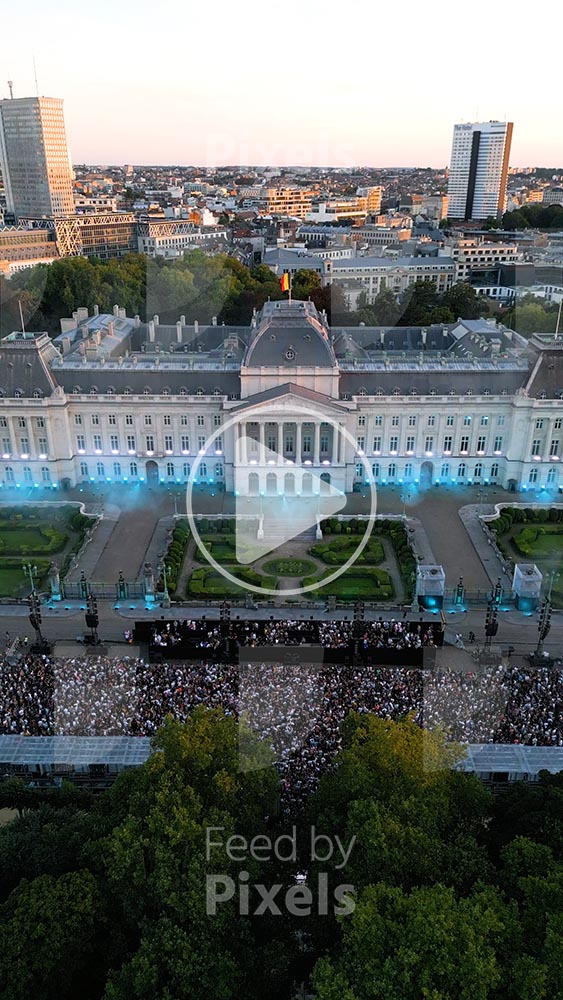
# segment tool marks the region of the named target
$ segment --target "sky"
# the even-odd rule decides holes
[[[405,0],[384,4],[375,0],[216,0],[211,4],[174,0],[100,0],[85,6],[73,0],[27,0],[22,5],[0,0],[3,45],[0,51],[0,96],[8,97],[7,80],[13,80],[15,97],[36,94],[32,57],[34,53],[40,94],[64,98],[67,138],[74,163],[195,164],[210,167],[222,164],[420,166],[443,167],[448,163],[454,122],[497,119],[514,121],[511,166],[561,166],[563,162],[563,97],[556,45],[551,48],[543,34],[530,38],[528,17],[520,17],[514,5],[481,0],[459,5],[453,0],[435,0],[431,5]]]

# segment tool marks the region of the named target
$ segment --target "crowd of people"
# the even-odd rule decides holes
[[[380,618],[372,622],[297,620],[265,620],[255,621],[232,619],[223,623],[203,618],[197,620],[179,619],[157,622],[152,629],[151,646],[160,650],[173,651],[185,644],[198,648],[214,651],[220,648],[222,640],[229,639],[241,646],[271,646],[320,645],[326,648],[337,649],[347,648],[352,642],[357,641],[365,648],[416,649],[437,644],[440,630],[440,624]]]
[[[167,715],[183,720],[195,706],[220,707],[228,714],[243,718],[254,732],[268,742],[281,776],[284,801],[289,810],[299,805],[329,767],[341,745],[340,724],[351,710],[396,719],[411,713],[419,723],[431,729],[442,725],[453,739],[471,743],[497,742],[563,746],[563,671],[546,668],[499,667],[484,674],[376,667],[367,665],[347,667],[307,662],[301,653],[295,663],[251,662],[236,666],[225,662],[179,661],[154,664],[132,657],[111,658],[93,655],[62,659],[26,654],[17,661],[0,657],[0,734],[101,736],[106,735],[153,736]]]

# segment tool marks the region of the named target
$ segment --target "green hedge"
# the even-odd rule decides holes
[[[329,541],[317,543],[308,550],[310,554],[322,560],[325,564],[335,566],[344,564],[357,548],[358,542],[353,539],[342,539],[338,537]],[[379,540],[370,537],[365,548],[355,561],[355,565],[375,565],[383,561],[385,556],[382,544]]]
[[[40,525],[10,524],[9,527],[0,528],[0,552],[3,556],[15,555],[26,556],[35,554],[40,555],[47,555],[61,551],[67,543],[68,535],[49,525]]]
[[[167,552],[164,559],[167,570],[167,582],[169,593],[174,596],[177,586],[179,577],[191,535],[189,524],[186,518],[177,521],[172,532]],[[164,581],[161,573],[158,585],[158,589],[162,591],[164,586]]]
[[[506,533],[515,524],[544,524],[549,523],[554,524],[563,523],[563,509],[542,507],[537,509],[529,508],[506,507],[501,509],[501,513],[499,517],[487,523],[490,529],[500,535]]]
[[[301,582],[302,587],[318,584],[317,592],[319,597],[334,596],[342,600],[364,600],[385,601],[394,598],[394,587],[390,576],[384,569],[352,568],[329,584],[324,586],[322,581],[333,573],[334,569],[327,569],[322,575],[305,577]]]
[[[249,568],[236,566],[229,568],[233,575],[241,580],[240,588],[211,567],[202,567],[193,571],[187,585],[187,596],[193,598],[220,598],[232,595],[239,596],[244,589],[243,584],[245,582],[263,588],[275,589],[277,585],[276,577],[262,575]]]
[[[417,565],[405,526],[402,522],[385,518],[374,521],[372,536],[382,535],[389,538],[392,543],[403,585],[406,601],[412,600],[415,586]],[[348,522],[340,521],[336,518],[327,518],[322,523],[323,533],[340,535],[364,533],[366,529],[366,522],[352,517]]]

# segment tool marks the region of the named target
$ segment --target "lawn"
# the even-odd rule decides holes
[[[24,573],[21,560],[17,559],[2,559],[0,563],[0,598],[11,597],[18,596],[22,591],[30,592],[30,586],[29,577]],[[41,586],[45,579],[50,565],[49,561],[43,560],[34,560],[33,565],[37,566],[38,571],[35,578],[38,585]]]
[[[201,539],[205,547],[212,555],[215,560],[221,564],[232,563],[236,561],[236,543],[234,535],[226,535],[224,536],[202,536]],[[202,552],[196,546],[194,557],[198,562],[208,562]]]
[[[72,553],[78,550],[82,543],[85,531],[92,521],[81,514],[73,504],[60,506],[47,503],[43,505],[0,506],[0,597],[16,597],[30,590],[29,578],[24,573],[22,567],[24,563],[30,563],[38,568],[35,579],[39,588],[44,586],[51,561],[56,558],[62,577]]]
[[[27,555],[28,553],[57,552],[63,550],[68,540],[68,535],[49,526],[15,526],[0,520],[0,554],[13,555]]]
[[[188,581],[186,594],[188,598],[202,598],[219,599],[231,596],[239,597],[245,592],[244,583],[248,583],[257,586],[271,589],[275,589],[277,585],[277,577],[260,575],[251,569],[237,566],[225,567],[234,576],[241,580],[241,587],[238,586],[211,567],[202,567],[194,570]]]
[[[332,574],[335,570],[329,569],[319,577],[307,577],[302,580],[302,585],[307,586],[318,581],[319,586],[317,592],[319,597],[333,596],[341,600],[355,600],[384,601],[392,599],[394,595],[394,587],[390,576],[385,570],[375,569],[352,568],[326,586],[322,586],[322,579]]]
[[[525,526],[511,537],[501,536],[501,541],[505,541],[503,547],[516,562],[524,560],[535,563],[544,576],[553,571],[560,575],[554,581],[552,589],[552,600],[557,608],[563,608],[563,524],[535,524]]]
[[[531,525],[525,527],[512,537],[513,543],[519,554],[536,562],[544,560],[551,563],[561,564],[563,557],[563,525]]]
[[[310,554],[320,559],[326,564],[332,566],[343,565],[356,551],[361,540],[356,537],[341,537],[337,536],[315,544],[309,550]],[[386,556],[380,539],[371,537],[362,552],[355,561],[355,565],[376,565],[382,562]]]

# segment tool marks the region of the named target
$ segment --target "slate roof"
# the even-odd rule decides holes
[[[546,349],[542,351],[530,376],[526,389],[528,396],[536,398],[563,398],[563,346],[559,348]]]
[[[49,397],[55,390],[57,383],[50,370],[50,360],[58,354],[46,334],[31,334],[14,333],[0,342],[0,394],[5,397],[33,398],[34,396]]]

